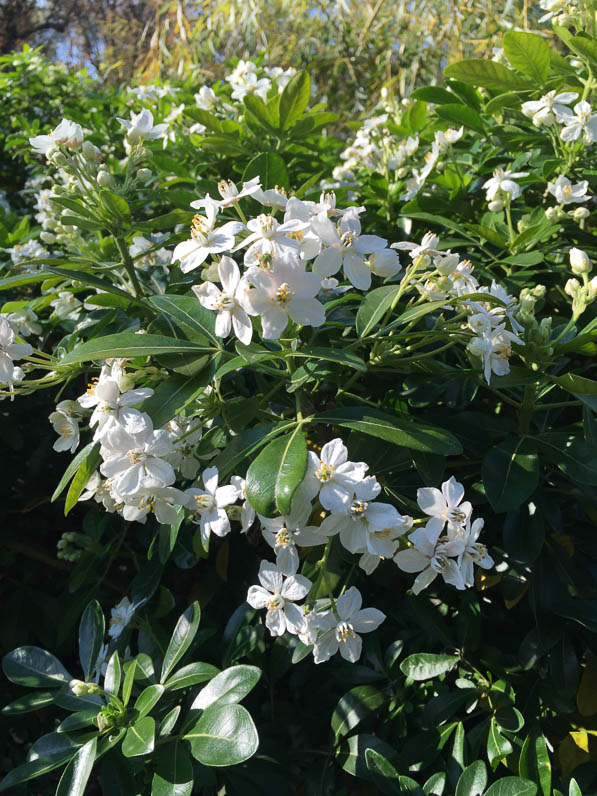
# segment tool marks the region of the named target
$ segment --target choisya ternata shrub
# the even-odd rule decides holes
[[[192,793],[290,792],[297,782],[311,793],[350,793],[356,776],[384,793],[591,793],[597,779],[590,747],[596,622],[593,530],[597,480],[595,346],[594,144],[597,139],[594,18],[572,7],[550,21],[563,49],[551,48],[546,35],[509,31],[497,61],[463,61],[447,67],[445,86],[421,88],[400,104],[387,97],[350,139],[325,134],[338,120],[311,100],[309,77],[239,64],[225,86],[137,90],[130,114],[113,98],[113,119],[85,113],[29,138],[40,166],[29,186],[39,227],[28,227],[6,208],[6,274],[0,285],[9,294],[0,318],[1,395],[14,404],[42,388],[59,397],[47,413],[68,466],[53,496],[82,517],[81,533],[64,534],[58,555],[73,565],[74,591],[125,547],[138,572],[107,626],[98,600],[87,602],[78,632],[80,669],[35,646],[20,647],[4,657],[4,673],[16,684],[40,688],[6,707],[9,717],[48,705],[68,712],[3,782],[4,789],[64,766],[58,793],[82,793],[96,773],[105,792],[133,776],[142,793]],[[196,580],[196,598],[175,623],[171,587],[182,572]]]

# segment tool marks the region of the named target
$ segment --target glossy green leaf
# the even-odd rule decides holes
[[[194,294],[183,296],[165,294],[153,296],[149,299],[152,306],[172,319],[182,330],[200,337],[199,341],[203,338],[217,348],[222,348],[222,340],[215,335],[215,313],[203,307],[198,299]]]
[[[347,734],[363,720],[372,715],[383,705],[386,699],[381,691],[370,685],[363,685],[351,689],[338,701],[331,718],[331,726],[335,740]]]
[[[244,105],[251,118],[257,126],[263,128],[266,132],[273,133],[277,131],[279,119],[273,108],[259,97],[253,94],[248,94],[244,99]]]
[[[287,354],[288,357],[297,358],[312,358],[332,362],[349,367],[362,372],[366,372],[367,368],[366,364],[361,358],[349,351],[344,351],[340,349],[334,349],[322,347],[317,347],[305,346],[294,352],[292,351]]]
[[[493,783],[486,792],[484,796],[534,796],[537,792],[537,786],[531,781],[517,777],[505,777]]]
[[[578,439],[571,439],[567,433],[554,431],[542,434],[534,438],[540,451],[564,473],[571,481],[593,486],[597,485],[597,455],[592,447]]]
[[[0,712],[6,716],[15,716],[36,711],[46,706],[54,703],[55,694],[51,692],[33,692],[19,698],[4,706]]]
[[[550,796],[551,792],[552,774],[552,767],[545,737],[537,728],[528,734],[523,744],[519,760],[519,775],[524,779],[531,780],[539,783],[543,796]]]
[[[450,65],[444,69],[444,75],[470,85],[505,91],[512,90],[519,90],[524,84],[519,74],[494,61],[475,59],[466,59]]]
[[[543,85],[547,78],[550,66],[550,51],[548,43],[543,37],[536,34],[520,31],[509,31],[504,34],[502,41],[505,55],[512,66],[520,72],[531,78],[539,85]]]
[[[239,764],[253,755],[257,750],[259,741],[257,731],[250,715],[244,707],[236,704],[224,704],[216,703],[207,708],[193,727],[184,737],[190,744],[193,757],[204,765],[221,767]]]
[[[155,742],[155,720],[149,716],[145,716],[127,729],[126,734],[122,743],[122,752],[125,757],[133,757],[151,753],[153,751]]]
[[[140,693],[135,702],[134,709],[136,711],[138,719],[142,718],[148,714],[158,702],[164,693],[165,689],[163,685],[154,684],[147,687]]]
[[[524,439],[511,439],[503,442],[489,449],[483,460],[482,467],[482,476],[486,494],[495,512],[506,512],[517,508],[534,493],[539,481],[539,458],[537,454],[529,449]]]
[[[487,783],[487,773],[485,764],[482,760],[477,760],[467,767],[463,772],[459,779],[456,789],[455,796],[482,796]]]
[[[63,773],[56,791],[56,796],[83,796],[94,765],[97,751],[97,738],[93,738],[80,748],[71,760]]]
[[[513,752],[513,747],[509,740],[502,735],[498,724],[493,716],[490,721],[487,742],[487,755],[492,769],[495,770],[501,761]]]
[[[469,128],[478,132],[482,132],[486,129],[481,116],[473,109],[465,105],[453,103],[439,106],[435,109],[436,114],[441,118],[454,124]]]
[[[356,327],[357,333],[361,338],[367,336],[383,318],[390,308],[397,296],[400,289],[398,285],[390,285],[377,288],[367,293],[364,300],[360,305],[356,317]]]
[[[76,730],[92,726],[97,727],[95,721],[99,712],[100,704],[94,709],[83,710],[73,713],[65,718],[58,726],[56,731],[59,733],[71,733]]]
[[[413,423],[385,414],[374,409],[355,407],[327,410],[312,417],[313,422],[343,426],[387,441],[397,445],[416,450],[443,455],[456,455],[463,451],[459,441],[448,431],[417,423]]]
[[[406,676],[418,681],[426,680],[440,675],[450,671],[459,661],[459,656],[427,653],[416,653],[405,658],[400,664],[400,669]]]
[[[365,758],[366,766],[373,775],[374,780],[378,782],[380,788],[383,788],[384,796],[401,796],[404,792],[400,784],[400,777],[394,767],[383,755],[371,748],[365,750]]]
[[[91,273],[77,269],[73,269],[69,267],[60,268],[47,263],[46,267],[49,274],[55,274],[67,279],[89,285],[101,291],[123,299],[126,303],[127,308],[132,305],[136,305],[147,308],[145,303],[129,293],[115,286],[109,281],[102,279]],[[92,297],[96,300],[102,293]]]
[[[191,705],[191,709],[204,709],[216,703],[220,705],[238,703],[254,688],[261,676],[261,671],[257,666],[243,665],[236,665],[228,668],[215,676],[198,694]]]
[[[163,719],[160,724],[159,737],[167,737],[172,731],[179,717],[181,710],[181,706],[177,704]]]
[[[181,353],[198,354],[210,350],[194,342],[153,334],[118,333],[91,340],[78,346],[61,360],[62,365],[73,364],[79,362],[109,358],[120,358],[161,355],[171,353]]]
[[[284,422],[260,425],[250,428],[234,437],[222,452],[214,459],[213,463],[218,469],[221,482],[235,472],[241,463],[246,459],[251,457],[270,440],[286,431],[290,431],[295,425],[294,421]]]
[[[65,500],[64,511],[65,517],[77,503],[91,477],[95,472],[101,461],[101,457],[97,446],[91,449],[87,455],[79,465],[70,485]]]
[[[167,679],[164,684],[167,690],[173,691],[192,686],[210,680],[219,674],[219,669],[211,664],[200,662],[196,662],[187,665],[178,670]]]
[[[105,620],[100,604],[95,600],[91,600],[87,605],[82,615],[79,627],[79,657],[84,676],[85,682],[90,680],[102,645],[105,632]]]
[[[201,611],[198,603],[194,602],[188,607],[180,617],[174,630],[163,660],[160,681],[163,684],[167,679],[169,674],[181,659],[189,648],[195,637],[199,626]]]
[[[90,442],[76,454],[65,471],[51,497],[51,502],[54,502],[59,496],[78,470],[82,462],[90,455],[93,450],[99,451],[99,443],[94,442]]]
[[[443,772],[439,772],[429,777],[423,786],[423,790],[426,796],[443,796],[446,784],[446,774]]]
[[[190,376],[172,374],[155,388],[154,394],[143,402],[143,411],[147,412],[152,419],[155,428],[162,427],[178,414],[201,393],[210,381],[214,371],[208,365],[207,359],[204,368],[199,372]]]
[[[286,515],[290,513],[292,497],[296,489],[303,478],[307,467],[307,447],[301,427],[297,425],[290,434],[275,439],[266,446],[248,468],[246,476],[246,490],[247,498],[256,511],[266,517],[272,517],[278,514]]]
[[[4,791],[15,786],[43,775],[59,767],[72,757],[74,749],[59,755],[41,757],[16,767],[5,776],[0,782],[0,791]]]
[[[307,107],[311,96],[311,81],[308,73],[304,71],[300,71],[292,77],[285,87],[280,96],[279,109],[279,126],[282,131],[287,130],[296,122]]]
[[[257,155],[248,163],[243,174],[243,181],[248,181],[256,177],[260,177],[262,188],[267,189],[273,189],[275,186],[289,188],[289,175],[285,164],[281,156],[274,152],[265,152]]]
[[[122,692],[122,700],[124,705],[127,706],[130,699],[134,680],[137,674],[137,665],[135,660],[133,660],[126,669],[126,673],[124,678]]]
[[[4,656],[2,660],[2,668],[6,677],[12,682],[22,686],[40,688],[58,688],[63,686],[73,679],[72,675],[68,672],[56,657],[47,651],[35,646],[24,646],[16,649]]]
[[[156,769],[152,781],[151,796],[190,796],[193,789],[193,768],[187,745],[179,741],[175,741],[161,747],[156,757]]]
[[[104,690],[117,696],[120,689],[122,671],[121,668],[120,658],[117,650],[115,650],[108,662],[104,679]]]
[[[411,92],[409,96],[415,99],[429,103],[433,103],[439,105],[457,102],[458,100],[457,96],[444,88],[437,86],[422,86]]]

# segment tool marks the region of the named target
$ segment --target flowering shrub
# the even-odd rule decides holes
[[[565,50],[559,54],[542,35],[512,31],[504,36],[501,61],[465,60],[446,67],[446,85],[422,87],[401,103],[378,108],[349,141],[330,132],[339,121],[312,98],[309,75],[239,63],[223,85],[154,87],[111,98],[113,116],[84,109],[29,137],[36,227],[3,213],[10,236],[0,288],[9,295],[0,315],[0,381],[10,409],[45,387],[57,401],[47,413],[66,467],[52,497],[78,518],[79,531],[65,533],[57,544],[77,600],[79,661],[68,665],[38,646],[21,646],[4,656],[4,673],[14,684],[39,688],[3,709],[12,718],[48,705],[72,713],[30,747],[28,759],[3,779],[3,790],[64,766],[57,793],[82,793],[93,775],[106,793],[225,793],[342,793],[354,793],[355,777],[385,793],[536,794],[593,792],[597,778],[591,747],[596,616],[593,529],[597,481],[595,356],[593,196],[597,175],[589,165],[597,124],[590,104],[595,88],[594,20],[574,10],[551,23]],[[101,588],[119,562],[128,579],[116,605]],[[99,599],[112,610],[108,634]],[[199,630],[200,604],[207,626]]]

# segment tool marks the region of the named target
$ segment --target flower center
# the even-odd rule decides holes
[[[351,515],[356,518],[357,517],[362,517],[366,514],[368,507],[368,503],[360,500],[356,500],[352,502],[349,510]]]
[[[228,199],[233,198],[237,196],[239,192],[234,183],[230,180],[221,180],[218,184],[218,190],[223,199]]]
[[[217,307],[219,311],[231,311],[235,307],[236,303],[236,299],[232,295],[225,293],[221,293],[217,300]]]
[[[323,482],[329,481],[333,476],[334,471],[334,467],[328,464],[322,462],[319,467],[316,471],[315,474],[318,479]]]
[[[351,639],[355,638],[356,634],[351,624],[347,622],[342,622],[337,625],[336,630],[336,638],[339,643],[345,643]]]
[[[265,214],[261,214],[257,219],[263,236],[268,237],[272,234],[275,228],[275,222],[274,218],[270,215]]]
[[[275,538],[275,544],[276,548],[281,547],[287,547],[291,545],[292,541],[292,535],[290,531],[286,528],[282,528],[276,533]]]
[[[562,192],[564,196],[564,197],[569,198],[572,193],[572,187],[571,185],[567,185],[563,187]]]
[[[341,235],[340,240],[341,246],[346,249],[351,248],[359,237],[358,233],[350,231],[346,231]]]
[[[73,433],[73,431],[71,427],[66,423],[65,423],[61,426],[60,430],[60,434],[65,437],[70,437]]]
[[[275,593],[272,597],[266,604],[266,609],[267,607],[268,612],[271,612],[282,609],[284,605],[284,600],[279,593]]]
[[[199,214],[195,214],[192,221],[191,230],[191,237],[195,240],[204,241],[210,229],[207,219]]]
[[[448,513],[448,519],[453,522],[460,524],[464,523],[466,520],[466,515],[460,508],[456,507],[449,510]]]
[[[94,378],[88,383],[88,387],[86,391],[86,394],[93,395],[99,381],[99,378]]]
[[[147,456],[144,452],[139,450],[132,449],[127,452],[127,456],[129,460],[130,464],[134,466],[145,460]]]
[[[287,304],[291,301],[295,294],[295,291],[292,290],[288,283],[285,282],[280,286],[276,292],[275,297],[275,301],[283,305]]]
[[[211,495],[207,494],[205,495],[199,495],[194,498],[196,509],[199,511],[211,510],[215,505],[215,498]]]

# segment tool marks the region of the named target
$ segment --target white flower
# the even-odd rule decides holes
[[[297,635],[303,626],[303,615],[301,609],[294,603],[306,597],[313,583],[303,576],[294,574],[286,578],[277,566],[266,561],[262,561],[258,575],[261,586],[251,586],[248,591],[247,602],[255,609],[267,608],[265,623],[272,636],[281,636],[287,631]]]
[[[40,258],[48,256],[48,251],[36,239],[32,239],[22,244],[16,244],[12,247],[4,249],[10,254],[13,265],[19,265],[23,262],[35,258]],[[37,265],[27,267],[34,271],[39,267]]]
[[[218,99],[212,88],[206,86],[202,86],[199,91],[193,96],[198,107],[205,110],[210,110],[216,106]]]
[[[482,186],[486,191],[486,198],[488,202],[492,201],[500,192],[510,194],[511,199],[515,199],[521,195],[522,190],[515,180],[522,177],[528,176],[528,172],[511,172],[498,167],[493,173],[493,177],[486,181]]]
[[[388,278],[395,277],[402,269],[398,255],[393,249],[384,249],[370,255],[368,261],[371,272],[376,275],[381,277]]]
[[[74,453],[79,443],[79,427],[80,409],[76,401],[66,400],[61,402],[56,406],[56,410],[49,415],[49,419],[59,437],[54,443],[53,448],[56,452],[67,451]]]
[[[498,376],[505,375],[510,372],[509,359],[512,353],[512,342],[522,345],[523,341],[515,334],[506,329],[505,324],[501,324],[494,329],[485,333],[480,337],[473,338],[466,347],[475,356],[479,357],[483,360],[484,376],[489,385],[492,373]]]
[[[290,514],[272,519],[259,516],[263,535],[268,544],[273,548],[276,554],[276,565],[281,572],[286,575],[292,575],[298,570],[299,560],[297,546],[309,547],[323,544],[327,541],[319,532],[319,528],[306,525],[312,510],[311,502],[307,500],[299,487],[293,498]]]
[[[222,207],[226,207],[236,203],[242,198],[247,196],[254,195],[260,190],[260,178],[256,177],[251,180],[243,183],[241,190],[239,191],[235,184],[230,180],[221,180],[218,184],[218,190],[222,198],[219,204]]]
[[[181,272],[187,273],[201,266],[210,254],[216,254],[232,249],[235,242],[235,234],[245,227],[241,222],[228,222],[214,230],[215,221],[218,210],[218,204],[212,200],[206,206],[206,215],[202,216],[198,214],[194,216],[191,228],[191,239],[180,243],[175,247],[172,257],[173,262],[177,260],[181,261]]]
[[[52,306],[57,317],[62,320],[75,320],[78,318],[83,305],[81,301],[76,298],[70,291],[62,291],[58,293],[58,297],[50,302],[50,306]]]
[[[108,635],[114,640],[118,638],[131,620],[134,614],[136,609],[135,605],[131,603],[126,595],[115,607],[111,609],[111,618],[108,630]]]
[[[405,517],[399,514],[395,507],[389,504],[373,502],[382,489],[374,477],[368,477],[356,485],[354,492],[354,498],[350,505],[341,513],[332,513],[321,523],[320,532],[328,536],[339,532],[341,542],[346,549],[353,553],[364,553],[378,557],[391,558],[396,551],[399,537],[409,530],[413,521],[411,517]]]
[[[439,244],[439,236],[429,232],[424,235],[420,244],[408,241],[403,241],[391,244],[390,248],[409,251],[410,258],[414,261],[421,257],[426,258],[421,264],[427,265],[427,261],[432,257],[441,257],[442,253],[436,248]]]
[[[167,525],[174,524],[177,520],[177,513],[174,506],[186,505],[186,495],[175,487],[167,486],[143,489],[133,495],[125,497],[122,509],[122,515],[125,520],[145,523],[146,515],[152,512],[159,523]]]
[[[100,474],[96,471],[90,478],[86,484],[84,490],[79,497],[78,501],[85,501],[94,498],[95,502],[101,503],[106,511],[112,513],[116,510],[117,506],[116,502],[113,497],[110,488],[110,484],[108,480],[102,481]]]
[[[457,563],[452,557],[460,555],[464,548],[464,543],[461,539],[438,541],[445,522],[440,519],[432,518],[424,528],[419,528],[410,534],[409,539],[414,546],[396,553],[394,560],[400,569],[409,573],[419,573],[413,584],[413,593],[417,595],[432,582],[440,573],[446,583],[450,584],[462,591],[465,587],[464,579]]]
[[[107,370],[103,369],[99,379],[90,383],[86,392],[76,400],[85,409],[95,408],[90,419],[90,426],[99,425],[94,438],[101,438],[116,424],[125,426],[127,430],[136,433],[142,431],[148,424],[148,416],[133,407],[152,396],[154,391],[150,388],[139,388],[127,391],[121,394],[120,387],[123,375],[117,376],[107,375]]]
[[[471,503],[467,501],[462,502],[465,490],[462,484],[457,481],[453,475],[443,483],[440,490],[436,488],[428,487],[417,489],[417,501],[420,508],[429,516],[442,521],[441,531],[445,523],[448,523],[448,532],[457,530],[463,526],[472,511]]]
[[[153,121],[153,115],[151,111],[147,109],[143,109],[139,114],[130,113],[131,118],[130,121],[117,117],[116,118],[123,126],[127,130],[126,137],[129,144],[133,145],[140,141],[147,139],[155,139],[163,137],[167,133],[168,125],[163,123],[154,126]]]
[[[236,502],[238,495],[236,487],[232,485],[218,487],[218,468],[210,467],[203,472],[202,478],[204,489],[192,488],[185,490],[186,500],[186,506],[199,515],[199,523],[202,542],[206,545],[212,532],[221,537],[229,533],[231,529],[229,519],[224,507]]]
[[[0,317],[0,384],[8,385],[8,389],[12,392],[13,388],[13,381],[20,381],[15,372],[15,368],[13,360],[17,360],[30,355],[34,352],[31,345],[27,343],[14,343],[14,333],[9,323],[4,317]]]
[[[583,100],[574,106],[574,115],[568,108],[566,114],[563,113],[558,116],[558,122],[565,124],[559,135],[563,141],[576,141],[583,135],[584,142],[587,144],[597,141],[597,114],[593,114],[591,106],[587,101]]]
[[[179,470],[184,478],[195,478],[199,468],[199,461],[195,458],[194,453],[196,446],[203,434],[203,426],[194,418],[175,417],[167,424],[166,428],[173,445],[173,452],[166,457],[175,469]]]
[[[360,658],[362,647],[362,640],[359,634],[373,631],[386,619],[385,614],[374,608],[361,609],[362,599],[360,592],[355,587],[351,587],[336,600],[337,618],[330,611],[320,614],[317,619],[319,627],[324,631],[317,640],[314,649],[314,660],[316,664],[326,661],[339,650],[342,657],[346,660],[353,663]]]
[[[239,500],[242,500],[241,513],[241,532],[246,533],[252,526],[256,518],[256,513],[254,509],[247,499],[246,494],[246,481],[242,477],[233,475],[230,480],[232,485],[236,488]]]
[[[64,118],[57,127],[47,135],[42,135],[29,138],[29,142],[33,148],[36,154],[42,154],[46,155],[53,150],[57,145],[61,145],[71,148],[77,148],[82,145],[83,137],[83,133],[80,125]]]
[[[322,213],[311,220],[311,227],[320,238],[325,247],[313,262],[313,270],[322,277],[334,276],[342,266],[347,279],[359,290],[368,290],[371,284],[371,271],[366,262],[366,255],[384,250],[387,246],[386,240],[374,235],[361,235],[361,225],[357,213],[344,213],[337,227],[326,215]]]
[[[280,224],[272,215],[262,214],[256,218],[248,221],[247,226],[251,233],[238,245],[237,249],[250,245],[244,256],[244,263],[248,266],[260,264],[265,256],[272,257],[292,257],[298,255],[300,248],[299,241],[289,236],[304,229],[308,225],[297,219],[293,219]]]
[[[483,519],[478,518],[471,524],[471,519],[469,515],[466,520],[464,528],[459,529],[458,533],[453,535],[452,538],[461,539],[465,545],[463,550],[458,557],[458,564],[465,584],[468,588],[474,585],[474,564],[484,569],[490,569],[494,566],[494,562],[487,550],[486,546],[477,541],[480,533],[484,525]]]
[[[34,311],[27,305],[16,310],[0,316],[6,318],[11,326],[15,334],[24,337],[31,335],[41,335],[42,327],[38,321],[38,317]]]
[[[557,202],[564,205],[572,203],[578,203],[587,201],[592,198],[591,195],[587,195],[588,181],[584,180],[576,184],[572,184],[570,180],[563,175],[559,175],[554,183],[548,182],[548,191],[555,197]]]
[[[319,494],[319,500],[324,508],[333,512],[344,512],[349,508],[354,496],[357,485],[363,480],[369,466],[362,462],[356,463],[348,461],[348,451],[340,438],[336,438],[323,446],[320,457],[315,452],[309,451],[307,469],[301,488],[309,500]]]
[[[540,100],[524,102],[521,108],[523,114],[532,120],[533,124],[536,126],[553,124],[562,115],[570,114],[570,109],[566,106],[575,100],[579,95],[575,92],[564,92],[557,95],[555,90],[543,95]]]
[[[166,430],[154,431],[150,426],[137,433],[128,433],[123,426],[116,424],[110,428],[102,438],[100,452],[104,461],[100,467],[100,473],[111,479],[113,493],[124,498],[152,489],[172,485],[175,480],[174,468],[163,458],[170,453],[173,447]]]
[[[263,190],[259,187],[256,191],[253,192],[253,198],[265,206],[267,206],[285,211],[289,200],[286,191],[283,187],[276,186],[272,189]]]
[[[590,259],[585,251],[574,247],[569,251],[569,258],[572,272],[577,276],[590,273],[592,269],[592,264]]]
[[[223,338],[227,337],[232,329],[239,340],[247,346],[251,340],[253,328],[248,315],[241,303],[248,288],[246,280],[241,280],[239,268],[235,262],[229,256],[223,256],[218,265],[218,272],[223,288],[222,292],[214,283],[206,282],[200,285],[194,285],[192,289],[202,305],[208,309],[216,311],[215,334]]]
[[[302,326],[321,326],[325,321],[325,308],[315,297],[320,290],[321,279],[317,274],[306,272],[304,263],[295,258],[284,261],[275,259],[270,270],[253,266],[245,273],[245,279],[250,286],[245,295],[244,305],[250,314],[261,316],[262,334],[263,339],[278,339],[287,326],[288,318]]]
[[[435,140],[440,150],[448,149],[448,147],[462,138],[465,129],[461,127],[457,129],[449,128],[444,131],[437,131],[435,134]]]

